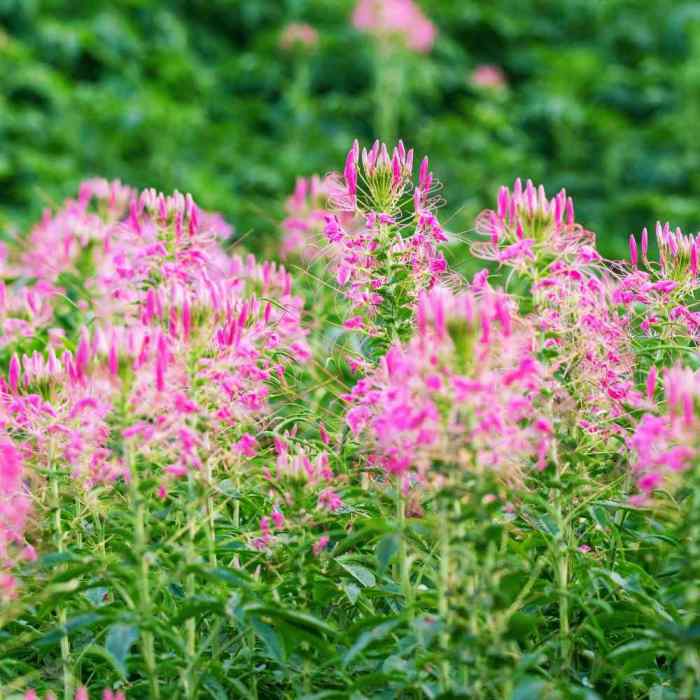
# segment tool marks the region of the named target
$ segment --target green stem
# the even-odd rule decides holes
[[[64,540],[62,522],[60,491],[60,474],[53,460],[53,447],[49,448],[49,467],[51,482],[51,488],[53,512],[55,546],[58,553],[64,553]],[[64,700],[73,700],[74,679],[70,666],[70,641],[66,633],[67,614],[61,603],[58,602],[57,615],[62,634],[60,644],[64,694]]]
[[[139,476],[135,462],[129,452],[128,459],[130,471],[130,493],[134,518],[134,541],[136,554],[139,560],[138,582],[139,604],[139,611],[142,625],[141,632],[142,649],[148,678],[151,698],[157,700],[160,696],[160,691],[157,675],[154,642],[154,637],[152,631],[145,628],[151,621],[152,615],[152,606],[149,577],[150,571],[146,525],[146,515],[145,500],[139,489]]]
[[[557,535],[554,544],[555,572],[558,591],[559,605],[559,628],[561,661],[563,669],[568,669],[571,661],[571,653],[568,584],[570,569],[569,552],[571,539],[570,534],[570,523],[563,513],[562,503],[563,499],[562,472],[555,443],[553,450],[553,455],[558,483],[556,491],[553,495],[555,499],[555,515],[557,527]]]
[[[186,562],[189,567],[196,562],[196,545],[195,541],[196,535],[196,499],[195,486],[191,472],[188,476],[187,525],[187,531],[188,535],[187,542]],[[187,666],[185,676],[185,694],[188,699],[194,698],[195,688],[193,673],[196,655],[196,621],[194,617],[189,617],[186,621],[186,644]],[[186,594],[189,601],[195,597],[195,573],[189,572],[186,578]]]
[[[205,526],[207,541],[210,566],[215,567],[218,565],[216,550],[215,519],[215,510],[212,486],[212,472],[210,459],[206,461],[206,481],[205,485],[206,491],[206,513]]]
[[[439,565],[438,611],[443,627],[440,639],[441,643],[442,653],[440,687],[442,692],[448,692],[450,684],[450,664],[448,656],[449,648],[449,603],[448,599],[450,580],[450,541],[449,518],[445,510],[446,505],[442,504],[439,509],[438,533],[440,558]]]
[[[399,526],[400,534],[398,558],[399,558],[399,582],[401,591],[405,602],[405,606],[408,610],[412,609],[412,590],[410,580],[410,572],[407,549],[406,528],[405,500],[403,496],[400,479],[397,479],[396,486],[396,513]]]

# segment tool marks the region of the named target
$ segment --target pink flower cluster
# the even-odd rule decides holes
[[[538,344],[549,355],[552,368],[566,373],[568,391],[578,408],[577,424],[589,433],[604,436],[624,431],[616,420],[628,414],[629,407],[639,407],[644,401],[634,382],[635,356],[633,351],[629,317],[616,309],[616,281],[596,250],[594,234],[575,222],[573,201],[563,190],[549,200],[542,186],[536,188],[530,180],[524,187],[517,179],[513,189],[500,188],[497,209],[484,212],[477,219],[477,232],[489,239],[473,245],[473,254],[513,268],[529,281],[533,308],[531,319],[539,335]]]
[[[413,0],[359,0],[354,10],[352,20],[356,28],[374,35],[381,41],[393,38],[400,40],[411,50],[425,54],[431,50],[437,36],[437,31],[434,25],[423,13]]]
[[[526,268],[544,254],[560,256],[579,251],[585,246],[591,246],[594,242],[594,235],[575,223],[573,201],[563,189],[552,199],[548,199],[543,186],[536,187],[529,179],[524,188],[519,177],[515,183],[512,191],[503,186],[499,191],[496,210],[488,210],[481,213],[476,222],[476,232],[487,238],[488,242],[475,244],[472,249],[479,258],[490,259],[520,269]]]
[[[455,294],[441,287],[422,293],[418,305],[416,334],[406,343],[392,346],[376,370],[358,382],[346,398],[350,405],[346,420],[354,436],[369,447],[369,463],[393,474],[401,475],[414,470],[429,479],[436,465],[443,464],[448,471],[494,469],[510,479],[517,479],[524,466],[530,464],[544,469],[554,429],[541,401],[541,394],[548,382],[546,372],[534,356],[531,336],[517,316],[510,298],[485,286],[479,292],[471,291]]]
[[[700,313],[694,310],[694,299],[698,284],[698,259],[700,244],[700,235],[684,235],[679,227],[672,231],[668,223],[663,225],[656,223],[656,238],[659,255],[658,264],[649,259],[649,238],[647,229],[643,229],[639,246],[634,235],[629,238],[631,269],[620,279],[614,294],[615,302],[626,306],[638,321],[640,331],[647,336],[657,336],[669,340],[674,337],[696,343],[700,337]]]
[[[628,443],[633,455],[632,468],[637,478],[637,483],[640,493],[634,500],[638,503],[644,503],[655,489],[672,486],[678,479],[679,474],[697,464],[697,459],[700,454],[698,403],[700,399],[700,372],[676,366],[664,372],[664,390],[665,406],[661,413],[644,413]],[[657,370],[653,366],[648,375],[647,388],[649,398],[653,399],[657,378]]]
[[[150,189],[138,195],[118,184],[95,180],[83,186],[78,200],[71,200],[53,217],[46,216],[32,234],[34,245],[30,263],[41,273],[33,291],[42,299],[41,326],[55,339],[46,352],[12,356],[6,381],[0,379],[0,427],[8,443],[22,441],[26,468],[41,485],[40,473],[48,467],[67,471],[85,488],[129,476],[131,465],[113,450],[111,439],[117,426],[127,452],[136,450],[162,467],[161,496],[167,495],[167,480],[203,471],[213,456],[251,450],[249,429],[257,429],[268,413],[271,386],[284,382],[286,367],[311,358],[301,318],[303,301],[292,294],[292,280],[287,270],[273,263],[226,255],[219,243],[231,231],[219,217],[201,211],[189,195],[164,196]],[[77,276],[88,259],[90,272],[82,281],[84,309],[78,317],[84,323],[76,339],[57,331],[54,286],[67,271]],[[2,501],[3,542],[21,538],[21,489],[3,480],[3,499],[9,497],[17,527],[10,530],[10,512]],[[5,298],[24,293],[11,282],[4,287]],[[49,251],[55,247],[63,252],[52,265]],[[38,286],[44,282],[52,290],[41,297]],[[15,474],[14,461],[2,473]]]
[[[426,157],[421,161],[416,185],[413,180],[413,150],[406,150],[401,140],[390,154],[385,144],[376,141],[369,151],[360,149],[356,140],[348,154],[343,174],[328,177],[328,185],[331,205],[337,213],[326,214],[325,233],[331,248],[337,282],[354,309],[371,318],[381,311],[382,305],[391,304],[393,314],[397,316],[400,307],[411,308],[420,290],[430,288],[447,269],[446,261],[439,247],[447,238],[437,218],[436,211],[438,200],[434,195],[434,179]],[[362,316],[349,319],[349,328],[364,327]]]
[[[315,175],[310,178],[297,178],[293,194],[287,199],[285,207],[287,216],[282,223],[282,232],[283,236],[280,253],[283,260],[293,255],[308,263],[327,256],[327,243],[324,236],[325,221],[328,214],[328,186],[326,181]]]
[[[17,584],[10,571],[19,557],[34,559],[34,550],[25,541],[25,530],[31,510],[31,498],[26,486],[23,460],[17,449],[11,442],[5,440],[0,443],[0,602],[15,595]]]

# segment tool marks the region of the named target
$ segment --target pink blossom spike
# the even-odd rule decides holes
[[[19,359],[16,353],[14,353],[9,364],[9,371],[8,380],[10,388],[16,393],[18,389],[21,372],[21,367]]]
[[[632,266],[636,268],[638,265],[638,251],[636,239],[632,233],[629,238],[629,243],[630,261]]]
[[[652,365],[649,370],[647,375],[646,382],[646,393],[647,397],[651,402],[654,398],[655,393],[657,378],[657,369],[655,365]]]

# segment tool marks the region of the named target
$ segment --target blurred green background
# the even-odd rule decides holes
[[[374,43],[350,24],[353,0],[82,0],[78,1],[0,0],[0,231],[27,226],[43,208],[75,192],[80,180],[91,174],[120,179],[133,185],[190,191],[205,208],[220,210],[255,249],[268,251],[274,248],[277,217],[296,176],[339,168],[353,137],[367,142],[375,136]],[[396,105],[399,135],[421,154],[429,153],[435,173],[444,184],[445,220],[453,231],[468,232],[479,209],[494,203],[497,188],[519,176],[532,178],[553,190],[563,186],[575,197],[578,220],[596,232],[606,254],[620,254],[628,234],[660,218],[694,231],[700,220],[700,3],[670,0],[418,0],[422,8],[438,27],[439,37],[430,55],[403,53],[404,95]],[[280,49],[280,31],[291,21],[309,22],[321,37],[315,51]],[[469,78],[479,64],[499,65],[506,76],[506,87],[478,87]]]

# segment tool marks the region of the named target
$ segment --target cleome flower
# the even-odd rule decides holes
[[[383,358],[377,370],[359,381],[346,397],[349,405],[345,420],[358,443],[368,445],[367,463],[396,475],[415,473],[429,481],[443,467],[448,475],[455,470],[496,470],[509,480],[518,480],[521,473],[532,465],[544,469],[553,433],[552,423],[543,408],[542,396],[549,382],[544,370],[534,356],[532,343],[508,296],[488,288],[478,293],[471,291],[455,294],[441,286],[421,294],[418,305],[416,334],[404,344],[394,344]]]
[[[329,176],[327,183],[331,208],[335,211],[326,215],[325,233],[330,247],[337,282],[351,306],[353,327],[366,328],[369,334],[403,338],[410,327],[416,301],[420,291],[429,289],[446,273],[447,265],[439,246],[447,240],[436,214],[439,198],[435,196],[436,188],[427,157],[422,160],[416,183],[413,179],[413,152],[399,142],[390,155],[386,145],[376,141],[369,151],[362,149],[356,140],[348,154],[343,174]]]
[[[426,53],[431,50],[437,35],[437,29],[423,13],[413,0],[359,0],[353,13],[352,19],[355,27],[376,36],[378,40],[396,40],[406,45],[409,49],[421,53]]]
[[[700,398],[700,373],[677,365],[665,370],[663,379],[664,387],[663,396],[664,400],[655,413],[645,413],[639,421],[633,434],[628,441],[632,456],[631,468],[637,480],[638,495],[632,498],[635,503],[642,504],[648,500],[653,491],[660,489],[673,489],[677,487],[682,473],[696,466],[699,452],[698,431],[700,424],[698,405]],[[652,399],[657,378],[657,371],[655,367],[650,370],[647,381],[648,393]]]

